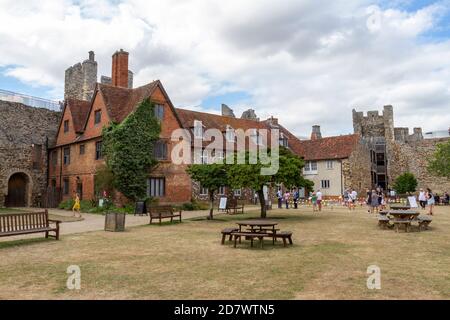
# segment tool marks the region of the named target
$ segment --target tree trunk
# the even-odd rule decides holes
[[[265,201],[263,188],[262,187],[259,191],[258,189],[258,197],[260,202],[261,210],[261,218],[266,218],[267,214],[266,213],[266,201]]]
[[[214,201],[214,193],[212,190],[209,195],[210,199],[210,208],[208,220],[213,220]]]

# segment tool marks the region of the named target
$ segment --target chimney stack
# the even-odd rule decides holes
[[[315,140],[323,138],[322,137],[320,127],[319,125],[315,125],[312,127],[311,140]]]
[[[91,62],[95,61],[95,55],[94,51],[89,51],[89,61],[93,61]]]
[[[129,77],[128,67],[128,63],[129,53],[124,51],[123,49],[119,49],[121,50],[116,52],[112,57],[112,85],[118,87],[129,88],[128,76]]]

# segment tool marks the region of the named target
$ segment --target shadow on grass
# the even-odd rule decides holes
[[[18,246],[22,246],[40,243],[51,241],[55,241],[54,239],[38,238],[34,238],[30,239],[26,239],[14,240],[10,241],[0,242],[0,249],[4,249]]]

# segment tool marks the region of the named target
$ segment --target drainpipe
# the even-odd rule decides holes
[[[62,185],[62,174],[63,158],[63,149],[62,147],[58,148],[60,149],[60,175],[59,177],[60,187],[59,187],[61,191],[60,198],[61,201],[62,199],[63,193],[62,188],[63,190]]]
[[[343,166],[342,159],[340,159],[340,163],[341,179],[341,195],[343,195],[343,181],[344,183],[343,178]]]

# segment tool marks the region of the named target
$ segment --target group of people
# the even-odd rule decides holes
[[[442,200],[439,195],[434,195],[431,189],[427,188],[425,192],[425,190],[421,188],[418,195],[418,199],[420,206],[422,210],[425,210],[428,205],[428,213],[429,215],[433,215],[433,210],[435,205],[441,203],[445,205],[445,204],[449,204],[450,197],[447,191],[446,193],[445,191],[444,196]]]
[[[386,199],[385,195],[380,187],[376,187],[378,188],[370,190],[368,188],[366,191],[366,203],[369,208],[368,211],[370,213],[378,212],[379,209],[383,210],[386,206]]]
[[[285,209],[289,209],[291,202],[293,205],[294,209],[298,209],[298,205],[300,198],[300,193],[298,189],[299,188],[295,188],[290,191],[288,189],[283,193],[281,187],[279,187],[277,193],[278,207],[280,210],[283,206],[283,200],[285,203]]]
[[[358,195],[357,191],[354,189],[346,189],[343,194],[343,198],[345,206],[346,206],[350,209],[348,210],[355,210],[356,206],[357,199]]]

